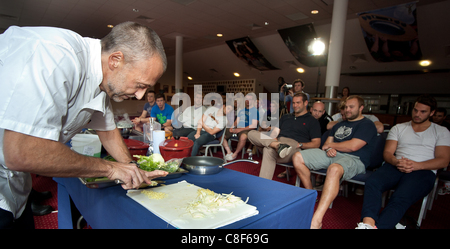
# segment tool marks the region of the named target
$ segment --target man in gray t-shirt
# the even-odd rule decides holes
[[[416,101],[412,113],[412,120],[406,123],[398,124],[392,128],[388,135],[384,151],[385,164],[371,175],[365,184],[364,202],[361,216],[363,222],[359,223],[357,229],[377,228],[391,229],[395,227],[410,206],[425,196],[432,190],[436,177],[436,171],[447,166],[450,159],[450,132],[445,128],[430,122],[430,117],[434,114],[436,107],[436,100],[428,95],[422,95]],[[392,189],[396,189],[385,208],[380,213],[382,198],[382,193]]]

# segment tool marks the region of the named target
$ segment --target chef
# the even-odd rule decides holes
[[[119,102],[134,97],[141,99],[149,87],[153,86],[166,70],[167,62],[161,41],[155,32],[147,27],[131,22],[125,22],[114,27],[109,34],[100,40],[82,37],[74,32],[65,29],[44,27],[22,27],[12,26],[0,35],[0,199],[0,228],[34,227],[33,218],[27,200],[32,186],[30,173],[54,177],[94,177],[105,176],[112,180],[121,179],[123,189],[137,188],[143,182],[150,183],[150,179],[165,176],[168,172],[160,171],[148,172],[140,169],[130,161],[133,160],[115,124],[110,99]],[[104,147],[118,162],[114,162],[78,154],[65,145],[69,140],[83,128],[92,128],[96,131]]]

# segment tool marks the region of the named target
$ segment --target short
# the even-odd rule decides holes
[[[306,167],[312,170],[316,170],[327,169],[331,164],[335,163],[340,165],[343,167],[344,171],[341,181],[350,179],[359,174],[365,173],[365,166],[362,162],[358,156],[356,156],[338,152],[335,157],[328,157],[325,151],[318,149],[309,149],[305,150],[301,150],[301,154],[305,163]]]
[[[232,133],[228,130],[231,128],[226,128],[225,135],[225,137],[224,138],[228,140],[229,139],[233,136],[234,133]],[[238,133],[237,134],[237,139],[239,139],[240,138],[242,134],[244,134],[248,136],[248,133],[252,130],[246,130],[242,131]]]

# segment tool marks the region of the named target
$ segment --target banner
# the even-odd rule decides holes
[[[295,58],[300,63],[309,67],[326,66],[327,60],[326,52],[320,56],[314,56],[310,50],[309,47],[316,37],[318,38],[312,23],[308,24],[279,30],[278,31],[283,41],[291,53]]]
[[[278,70],[278,68],[274,67],[260,52],[253,43],[248,37],[243,37],[245,38],[240,38],[232,40],[226,41],[227,44],[234,54],[245,63],[250,66],[256,69],[261,71],[274,70]]]
[[[416,2],[412,2],[392,7],[359,13],[358,16],[366,44],[373,58],[379,62],[405,61],[418,60],[422,60],[422,55],[419,43],[417,27],[416,8]]]

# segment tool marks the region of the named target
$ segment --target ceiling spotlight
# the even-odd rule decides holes
[[[313,55],[321,55],[323,54],[325,50],[325,46],[324,42],[322,42],[320,38],[313,38],[315,39],[310,43],[308,47],[308,51]]]
[[[265,25],[268,26],[269,24],[269,22],[265,22]]]
[[[313,10],[312,9],[311,14],[315,15],[319,13],[319,11],[317,10]]]
[[[139,12],[139,10],[135,8],[133,8],[133,12]]]
[[[115,26],[111,25],[107,25],[108,28],[113,28]]]
[[[298,73],[303,73],[306,71],[302,68],[298,68],[296,69]]]
[[[240,74],[236,72],[234,74],[235,77],[240,77]]]
[[[429,66],[431,63],[431,61],[427,60],[423,60],[419,62],[420,65],[424,67]]]
[[[215,36],[219,37],[223,37],[223,34],[219,33]]]
[[[188,80],[192,80],[194,79],[190,76],[188,76],[187,78]]]

